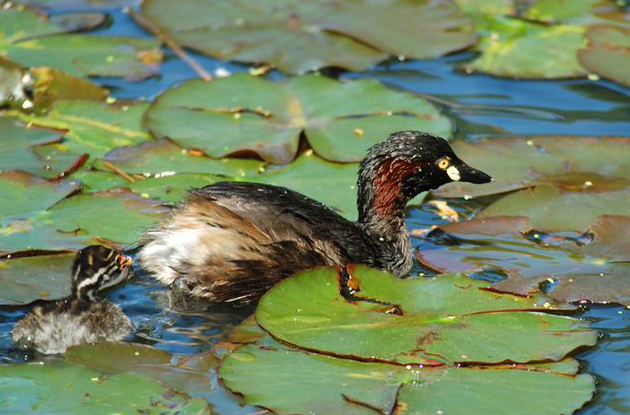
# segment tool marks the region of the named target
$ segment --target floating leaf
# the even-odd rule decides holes
[[[160,219],[161,215],[167,211],[158,202],[141,197],[130,191],[122,189],[114,189],[75,196],[62,201],[47,212],[45,220],[61,232],[72,233],[88,233],[92,238],[97,237],[109,239],[124,244],[130,244],[136,241],[142,232]]]
[[[284,0],[253,1],[243,0],[220,3],[209,0],[187,0],[174,3],[167,0],[144,0],[141,10],[152,22],[163,29],[180,44],[219,58],[256,63],[265,62],[291,73],[300,73],[328,66],[340,67],[353,70],[363,70],[386,58],[388,54],[419,58],[434,57],[467,47],[475,41],[470,21],[452,4],[444,2],[403,0],[339,2],[324,0],[297,3]]]
[[[45,173],[44,164],[36,155],[32,148],[34,146],[58,142],[60,142],[63,134],[60,132],[24,126],[17,117],[0,117],[0,130],[2,134],[0,141],[0,170],[20,169],[37,174]]]
[[[283,342],[327,354],[364,360],[433,365],[454,362],[497,363],[560,360],[579,346],[595,344],[596,335],[577,319],[522,310],[544,310],[543,300],[499,294],[483,290],[487,283],[455,274],[443,275],[430,279],[419,278],[402,280],[384,272],[359,265],[353,275],[359,286],[359,296],[380,302],[352,302],[344,300],[339,292],[338,271],[333,268],[320,268],[300,273],[279,283],[263,296],[256,311],[256,320],[264,329]]]
[[[0,53],[25,66],[48,66],[65,71],[76,76],[98,75],[105,76],[121,76],[130,79],[139,79],[156,74],[163,55],[159,50],[159,42],[155,40],[127,37],[104,37],[75,34],[63,34],[66,29],[51,22],[27,8],[5,8],[0,15],[0,25],[3,29],[0,38]]]
[[[625,85],[630,86],[630,29],[618,28],[610,26],[595,26],[588,29],[585,35],[588,42],[586,47],[578,51],[578,58],[580,62],[585,68],[602,76],[608,78]]]
[[[0,305],[14,305],[27,304],[38,299],[55,300],[68,296],[70,292],[70,270],[75,254],[58,254],[54,255],[41,255],[30,257],[0,260],[0,285],[2,289],[0,293]]]
[[[46,109],[52,106],[54,101],[63,100],[88,100],[101,101],[105,99],[109,94],[108,90],[87,80],[70,75],[60,70],[46,67],[41,67],[37,68],[32,68],[31,71],[35,78],[34,85],[34,104],[37,109]]]
[[[18,170],[9,170],[7,171],[0,171],[0,193],[2,196],[0,199],[0,218],[9,216],[29,214],[33,212],[47,209],[55,204],[69,195],[78,191],[81,187],[81,183],[77,181],[71,180],[62,181],[54,183],[25,172]]]
[[[587,73],[578,62],[576,53],[580,45],[585,28],[579,25],[562,25],[546,26],[506,17],[497,17],[486,24],[487,34],[482,37],[477,47],[481,55],[463,67],[468,71],[479,71],[495,75],[522,78],[557,78],[581,76]]]
[[[458,156],[486,172],[495,178],[495,182],[475,187],[460,182],[448,184],[435,191],[436,195],[448,197],[475,197],[537,186],[534,190],[526,190],[508,195],[487,207],[481,214],[485,217],[503,215],[517,215],[530,217],[533,228],[546,231],[569,230],[582,231],[595,222],[599,214],[625,214],[629,211],[630,169],[626,154],[630,145],[630,139],[626,137],[533,137],[526,139],[508,137],[481,141],[476,143],[456,142],[453,146]],[[572,215],[566,215],[567,208],[571,210]]]
[[[195,364],[191,364],[189,359],[179,359],[166,351],[145,345],[121,342],[100,342],[80,345],[69,348],[65,355],[65,360],[74,364],[79,364],[93,370],[107,374],[114,374],[124,372],[135,372],[160,381],[163,384],[173,389],[195,397],[207,395],[211,393],[213,389],[210,382],[209,370],[215,361],[212,355],[198,356],[201,360]]]
[[[604,22],[612,23],[615,21],[628,21],[628,16],[622,5],[608,0],[574,0],[570,1],[560,0],[537,0],[527,6],[520,16],[525,19],[533,21],[539,21],[545,23],[558,23],[589,24]]]
[[[239,74],[209,82],[193,80],[167,91],[157,98],[146,115],[147,126],[158,137],[169,137],[184,147],[201,149],[212,157],[221,157],[228,154],[253,152],[273,164],[285,164],[291,161],[297,152],[300,134],[304,133],[315,151],[324,158],[337,161],[360,161],[370,146],[385,139],[390,133],[404,129],[415,129],[450,136],[450,122],[428,102],[410,93],[392,91],[377,82],[365,79],[347,82],[339,82],[320,76],[301,76],[278,82],[247,75]]]
[[[32,215],[25,219],[17,218],[10,218],[3,223],[4,227],[0,229],[0,252],[13,252],[37,249],[75,249],[93,243],[99,243],[104,239],[110,243],[131,244],[135,242],[143,231],[158,221],[167,210],[159,201],[144,198],[126,189],[114,189],[74,196],[63,200],[47,211]]]
[[[201,398],[191,399],[184,395],[171,392],[157,381],[136,373],[123,373],[111,375],[104,375],[77,365],[71,365],[61,361],[48,361],[23,364],[3,365],[0,369],[0,387],[3,392],[0,398],[0,410],[4,413],[75,413],[108,414],[112,412],[154,414],[211,414],[207,403]]]
[[[72,170],[72,166],[77,165],[80,171],[87,171],[92,168],[90,159],[88,153],[79,153],[69,150],[65,144],[68,141],[63,139],[61,143],[53,143],[49,145],[37,146],[32,149],[39,160],[39,164],[42,170],[36,174],[50,178],[57,177],[67,171]]]
[[[622,261],[630,259],[630,244],[627,243],[627,237],[630,233],[630,216],[601,215],[597,223],[590,227],[589,230],[593,235],[594,242],[582,246],[582,248],[587,254],[603,256],[609,259]]]
[[[346,218],[355,220],[357,216],[357,190],[356,186],[358,169],[358,163],[347,164],[331,163],[320,158],[313,154],[306,154],[299,157],[290,164],[268,172],[254,179],[263,183],[286,187],[304,194],[335,209]]]
[[[508,400],[510,414],[521,415],[536,413],[555,414],[570,414],[591,399],[595,387],[593,379],[590,375],[575,375],[578,363],[571,359],[553,365],[511,365],[464,368],[427,368],[343,359],[286,348],[278,343],[274,346],[248,345],[241,347],[224,359],[219,371],[223,383],[234,392],[242,395],[246,402],[280,413],[361,414],[385,413],[412,414],[462,413],[462,402],[452,396],[462,396],[465,400],[465,414],[481,415],[504,412]],[[500,397],[495,393],[498,387],[501,391]]]
[[[102,10],[106,8],[109,9],[118,9],[124,6],[132,6],[140,2],[140,0],[96,0],[98,1],[90,0],[21,0],[20,3],[30,5],[42,7],[46,7],[47,9],[62,10],[71,9],[69,10],[84,9],[97,9]]]
[[[488,173],[494,178],[494,182],[479,186],[458,182],[448,184],[433,192],[444,197],[460,197],[464,195],[475,197],[506,192],[533,186],[540,183],[555,184],[564,190],[585,191],[619,190],[624,188],[624,178],[630,177],[630,170],[625,153],[630,146],[630,138],[624,137],[531,136],[518,137],[507,136],[502,138],[485,139],[472,143],[461,140],[454,142],[452,146],[457,155],[462,159]]]
[[[149,178],[142,180],[138,180],[132,183],[129,183],[124,186],[145,197],[156,198],[168,202],[179,202],[187,198],[188,192],[191,188],[196,188],[203,187],[219,180],[225,180],[225,178],[205,174],[199,174],[186,173]]]
[[[497,290],[525,295],[538,290],[541,283],[552,284],[548,296],[561,301],[587,300],[595,302],[615,302],[630,305],[630,265],[621,261],[628,261],[630,254],[626,241],[630,225],[630,216],[602,216],[597,224],[590,229],[593,235],[592,241],[576,235],[570,238],[533,232],[526,217],[496,217],[484,219],[478,217],[469,221],[440,225],[441,229],[449,234],[447,238],[439,232],[430,234],[426,239],[435,246],[424,246],[416,251],[416,257],[420,263],[439,272],[488,272],[508,277],[492,286]],[[525,231],[531,238],[525,239],[520,233]]]
[[[563,191],[555,186],[541,185],[533,189],[527,189],[507,195],[493,203],[479,213],[479,218],[484,218],[496,216],[528,216],[532,227],[538,230],[550,232],[559,231],[581,231],[595,223],[601,214],[623,215],[630,213],[630,182],[626,179],[623,185],[625,189],[614,191],[599,191],[595,189],[582,191]],[[598,177],[602,182],[606,185],[605,178]]]
[[[156,140],[146,141],[136,145],[113,149],[104,156],[103,160],[113,164],[127,173],[151,174],[194,173],[207,173],[219,175],[239,177],[256,174],[263,165],[260,161],[244,159],[212,159],[181,148],[166,138]]]
[[[92,30],[101,26],[107,22],[107,14],[94,12],[90,13],[86,12],[77,12],[71,13],[55,14],[49,17],[49,21],[64,28],[67,32],[74,32]]]
[[[83,185],[82,192],[90,192],[109,189],[117,187],[124,187],[130,184],[129,181],[117,174],[103,171],[84,169],[82,169],[72,174],[72,178],[80,181]]]
[[[455,0],[455,2],[465,13],[474,17],[479,14],[498,15],[515,14],[516,9],[512,0]]]
[[[141,127],[141,119],[149,103],[141,102],[118,105],[108,105],[100,102],[72,100],[74,101],[56,101],[49,112],[44,116],[33,116],[21,115],[27,122],[51,128],[69,130],[65,135],[64,147],[77,154],[87,152],[94,156],[101,156],[116,147],[136,144],[151,138]]]

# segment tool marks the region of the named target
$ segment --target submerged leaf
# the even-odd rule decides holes
[[[194,79],[165,92],[157,98],[146,114],[146,124],[156,137],[168,137],[184,147],[200,149],[212,157],[221,157],[229,154],[252,152],[273,164],[286,164],[294,158],[297,151],[300,135],[304,134],[316,153],[329,160],[342,161],[360,161],[370,146],[385,139],[390,133],[404,129],[414,129],[450,137],[450,122],[437,111],[429,102],[409,93],[393,91],[372,80],[340,82],[320,76],[302,76],[279,82],[240,74],[208,82]]]

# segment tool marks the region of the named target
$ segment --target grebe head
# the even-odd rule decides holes
[[[78,252],[74,261],[72,269],[72,294],[74,298],[93,300],[97,298],[97,293],[101,290],[111,287],[119,283],[128,277],[132,258],[116,251],[112,249],[96,245],[92,245],[82,249]]]
[[[402,131],[391,134],[386,140],[371,147],[360,166],[358,183],[359,193],[359,221],[366,220],[370,214],[393,215],[401,215],[406,203],[421,192],[437,188],[452,181],[461,181],[479,184],[491,182],[492,178],[485,173],[469,166],[456,156],[449,144],[441,137],[416,131]]]

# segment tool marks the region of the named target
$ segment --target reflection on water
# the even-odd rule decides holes
[[[602,334],[596,348],[581,353],[577,355],[583,365],[584,371],[597,375],[598,391],[594,398],[593,402],[577,413],[585,415],[603,415],[626,414],[630,413],[630,309],[619,306],[599,306],[595,305],[580,315],[582,317],[588,319],[592,327]]]
[[[471,53],[459,53],[441,59],[422,61],[393,61],[363,73],[341,73],[342,78],[371,77],[395,87],[424,95],[438,106],[454,121],[456,137],[471,140],[484,135],[502,133],[529,134],[626,135],[630,132],[630,89],[605,80],[593,81],[585,79],[549,81],[533,80],[516,81],[482,74],[466,74],[456,69],[459,63],[471,57]],[[170,296],[166,290],[146,277],[141,276],[109,293],[108,297],[122,306],[134,323],[135,331],[132,341],[151,345],[176,354],[190,354],[208,350],[252,309],[229,306],[206,309]],[[581,414],[630,414],[630,310],[617,306],[585,307],[583,314],[603,335],[596,348],[578,354],[584,370],[597,375],[598,392],[593,403],[581,410]],[[97,82],[114,88],[114,96],[121,98],[151,98],[169,86],[197,76],[192,70],[169,52],[160,76],[137,83],[111,78],[95,78]],[[10,334],[13,324],[29,311],[30,307],[0,307],[0,363],[16,362],[33,357],[13,349]],[[96,31],[102,35],[147,35],[121,11],[108,10],[114,24]],[[407,224],[410,229],[424,229],[443,222],[432,206],[425,205],[419,209],[410,210]],[[238,400],[217,385],[214,379],[215,393],[209,397],[220,413],[255,412],[252,408],[238,409]],[[223,71],[236,72],[249,70],[247,66],[212,59],[191,53],[209,72]],[[474,215],[491,197],[475,201],[455,201],[450,204],[465,218]],[[478,276],[494,281],[502,277],[489,272]],[[429,274],[433,272],[417,265],[414,271]],[[414,247],[422,243],[422,239],[412,235]],[[521,261],[531,261],[525,255]],[[272,72],[271,77],[283,76]]]

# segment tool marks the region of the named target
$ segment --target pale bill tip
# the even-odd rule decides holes
[[[454,166],[450,166],[446,171],[449,177],[452,181],[459,181],[461,177],[460,174],[459,170]]]

